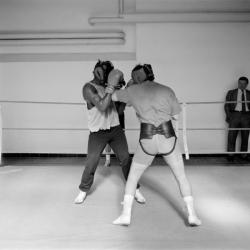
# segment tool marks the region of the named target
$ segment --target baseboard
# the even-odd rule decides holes
[[[86,154],[67,153],[2,153],[2,156],[5,157],[85,157],[88,155]],[[202,157],[225,157],[228,155],[226,154],[191,154],[188,156],[193,157],[199,158]],[[111,153],[111,157],[115,157],[115,155]],[[133,156],[135,154],[130,154],[130,156]],[[158,158],[158,156],[160,157],[162,155],[157,155]],[[183,156],[185,156],[184,153]],[[103,155],[105,155],[104,153]]]
[[[84,154],[80,154],[66,153],[68,154],[62,153],[63,154],[55,153],[3,153],[2,156],[5,157],[85,157],[88,155]]]

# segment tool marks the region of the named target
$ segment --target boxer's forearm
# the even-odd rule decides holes
[[[112,95],[112,101],[116,101],[114,102],[119,101],[117,95],[116,94],[116,90]]]
[[[111,94],[105,94],[105,96],[101,99],[98,100],[95,104],[95,105],[97,108],[99,110],[103,112],[104,111],[108,108],[111,102]]]

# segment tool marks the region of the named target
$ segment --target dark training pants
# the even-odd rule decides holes
[[[245,113],[241,112],[233,112],[231,115],[229,123],[229,128],[249,128],[250,126],[250,112]],[[236,141],[239,130],[229,130],[228,135],[228,146],[227,148],[229,152],[234,152],[235,150],[236,145]],[[241,136],[241,146],[240,151],[248,151],[248,144],[249,134],[249,130],[240,130]]]
[[[88,153],[85,165],[85,167],[79,187],[81,191],[87,192],[91,187],[93,183],[94,179],[94,175],[100,159],[102,153],[106,145],[109,144],[118,159],[120,163],[125,180],[127,180],[130,168],[131,163],[131,159],[129,155],[127,142],[125,134],[120,125],[107,130],[100,130],[97,132],[90,132],[88,143]],[[139,189],[139,184],[138,187]]]

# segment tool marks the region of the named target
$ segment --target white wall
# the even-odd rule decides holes
[[[239,76],[244,75],[250,78],[250,23],[173,23],[114,25],[107,25],[90,26],[87,21],[88,17],[92,15],[118,15],[118,1],[112,0],[105,0],[105,6],[101,0],[82,1],[52,0],[48,1],[36,0],[0,0],[0,33],[13,32],[69,31],[86,32],[97,32],[107,30],[124,32],[126,40],[125,45],[49,45],[43,46],[34,44],[29,46],[7,45],[0,45],[0,100],[50,101],[57,102],[83,102],[81,91],[83,84],[91,79],[93,67],[97,58],[111,59],[115,65],[124,71],[126,80],[130,79],[130,72],[136,63],[151,63],[155,72],[156,80],[173,88],[181,102],[200,101],[224,101],[227,90],[236,87],[236,83]],[[86,105],[21,104],[2,103],[3,123],[4,128],[78,128],[87,129]],[[3,152],[30,153],[86,153],[88,131],[38,130],[3,130]],[[193,105],[188,107],[188,127],[225,127],[223,104],[214,105]],[[222,131],[194,131],[188,133],[190,153],[204,152],[225,151],[226,133]],[[155,11],[163,10],[159,6],[167,7],[164,1],[159,0],[154,4],[150,1],[137,1],[137,11],[148,11],[149,7]],[[133,111],[130,107],[126,112],[126,128],[139,128],[138,123]],[[138,138],[138,131],[128,131],[127,135],[130,152],[134,152]],[[130,0],[125,2],[126,10],[133,12],[135,1]],[[181,1],[168,1],[172,6],[172,10],[181,7]]]
[[[135,65],[135,26],[118,27],[114,25],[103,25],[99,27],[95,27],[88,24],[88,18],[93,15],[97,15],[104,12],[109,15],[118,15],[118,0],[105,0],[105,4],[100,0],[51,0],[47,1],[41,0],[0,0],[0,35],[11,34],[34,34],[43,32],[47,33],[60,32],[64,33],[73,32],[85,34],[87,33],[124,32],[126,41],[123,45],[109,44],[104,45],[100,44],[85,43],[77,45],[65,44],[45,45],[41,45],[35,41],[27,45],[11,41],[0,41],[0,100],[66,102],[83,103],[82,92],[82,85],[92,79],[92,71],[97,59],[110,59],[128,75],[132,66]],[[3,152],[10,153],[86,153],[88,132],[87,128],[86,105],[25,104],[2,103],[3,128]],[[53,130],[13,130],[13,128],[26,128],[40,129],[50,128]],[[86,129],[82,131],[74,130],[54,130],[57,128],[75,128]],[[134,2],[125,5],[126,9],[133,9]]]
[[[105,0],[105,5],[103,0],[0,0],[0,29],[4,31],[32,30],[36,31],[45,30],[61,31],[68,30],[87,30],[94,29],[93,27],[89,26],[87,21],[89,16],[93,15],[97,15],[103,12],[112,15],[116,14],[118,9],[118,0]]]

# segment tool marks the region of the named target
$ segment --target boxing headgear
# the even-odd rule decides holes
[[[144,64],[143,67],[145,73],[147,77],[146,76],[146,80],[153,81],[155,79],[151,64]]]
[[[108,76],[110,72],[114,69],[114,67],[112,63],[113,62],[108,61],[104,61],[98,60],[98,61],[95,66],[94,69],[98,68],[99,67],[103,70],[104,78],[105,83],[107,83]]]
[[[136,65],[132,71],[133,72],[138,70],[143,69],[143,70],[145,73],[146,77],[145,81],[150,80],[148,81],[153,81],[155,79],[154,74],[152,68],[153,67],[149,64],[142,64],[144,65],[138,64],[140,65]]]

